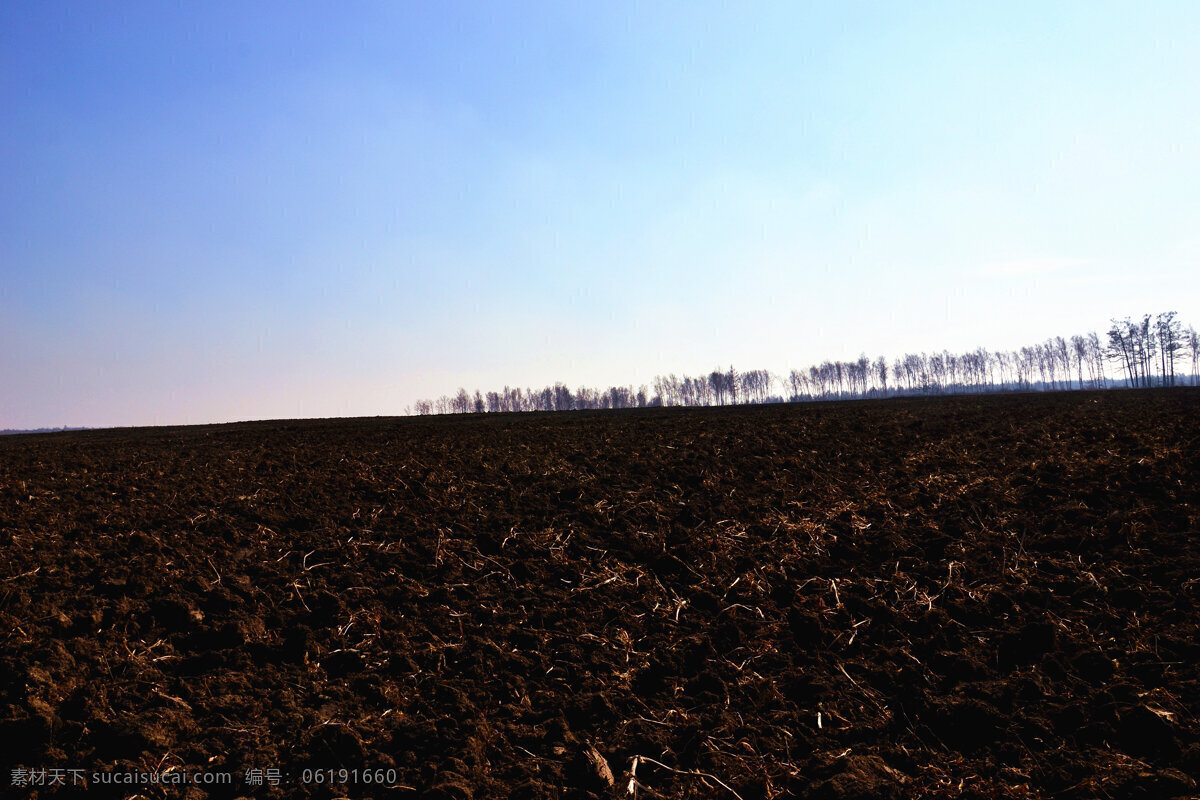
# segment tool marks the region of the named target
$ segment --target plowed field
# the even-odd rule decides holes
[[[757,798],[1162,798],[1196,795],[1200,758],[1200,391],[1151,390],[706,409],[285,422],[0,437],[0,740],[6,743],[0,796],[125,797]],[[223,773],[232,784],[181,784]],[[145,772],[134,786],[106,781]]]

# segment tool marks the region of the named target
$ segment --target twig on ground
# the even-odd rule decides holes
[[[627,789],[628,794],[636,797],[636,788],[641,785],[636,778],[636,771],[639,761],[644,761],[677,774],[695,776],[712,780],[727,790],[738,800],[744,800],[741,796],[727,784],[712,774],[694,770],[682,770],[671,767],[646,756],[639,756],[633,758],[630,773],[631,777]]]

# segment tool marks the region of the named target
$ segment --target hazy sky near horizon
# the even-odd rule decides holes
[[[929,350],[1002,349],[1104,328],[1110,317],[1177,310],[1185,324],[1200,325],[1200,5],[1192,2],[1039,2],[601,3],[3,3],[0,17],[0,428],[198,423],[263,418],[397,414],[415,400],[467,387],[650,384],[656,374],[703,374],[722,364],[781,372],[829,359]]]

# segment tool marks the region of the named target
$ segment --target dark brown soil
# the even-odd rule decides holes
[[[1200,392],[1158,390],[712,409],[293,422],[0,437],[0,739],[8,744],[0,796],[65,796],[82,790],[11,786],[12,768],[232,772],[233,786],[90,786],[89,796],[560,798],[608,796],[715,798],[1163,798],[1194,795],[1200,774]],[[315,784],[309,769],[395,770],[382,787],[355,775]],[[246,786],[250,769],[280,769],[281,786]]]

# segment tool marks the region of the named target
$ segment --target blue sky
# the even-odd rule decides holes
[[[655,374],[707,372],[719,364],[784,371],[821,360],[938,349],[1003,348],[1103,328],[1110,317],[1170,310],[1200,326],[1196,267],[1200,259],[1200,4],[1088,2],[983,3],[4,3],[0,14],[0,427],[195,423],[260,418],[395,414],[418,398],[478,387],[651,383]]]

